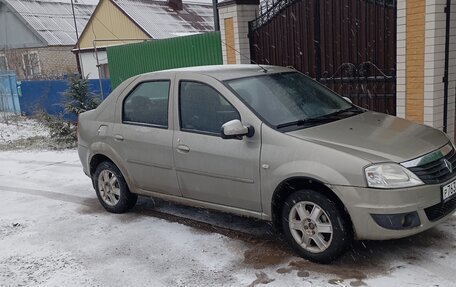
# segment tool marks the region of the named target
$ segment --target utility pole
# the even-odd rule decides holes
[[[217,4],[218,4],[218,0],[212,0],[213,8],[214,25],[214,29],[215,31],[219,31],[220,30],[219,19]]]
[[[71,4],[73,17],[75,29],[76,35],[77,51],[76,58],[78,73],[82,76],[84,76],[83,73],[81,65],[79,55],[80,57],[80,49],[79,36],[78,31],[76,18],[75,13],[74,2],[75,1],[71,0]]]

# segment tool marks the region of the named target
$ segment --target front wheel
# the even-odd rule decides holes
[[[293,247],[303,258],[320,263],[329,263],[344,253],[347,247],[349,246],[353,239],[352,229],[346,216],[336,202],[318,192],[311,190],[301,190],[293,193],[287,198],[283,206],[282,213],[282,227],[286,237]]]
[[[125,180],[119,169],[111,162],[105,161],[98,165],[94,174],[93,175],[93,181],[97,196],[103,207],[108,211],[114,213],[123,213],[132,208],[136,203],[137,199],[137,195],[130,192]]]

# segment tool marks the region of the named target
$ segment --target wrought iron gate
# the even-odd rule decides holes
[[[396,0],[270,0],[262,3],[258,18],[249,23],[249,34],[251,49],[251,60],[257,63],[290,66],[315,78],[337,92],[350,98],[355,104],[369,109],[394,115],[396,111]]]

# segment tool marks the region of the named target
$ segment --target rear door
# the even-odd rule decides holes
[[[176,76],[175,88],[178,92],[176,102],[175,131],[173,143],[175,165],[181,190],[184,197],[217,204],[254,211],[261,211],[260,194],[259,161],[261,144],[260,123],[246,111],[242,103],[222,84],[213,78],[189,73],[183,73]],[[240,140],[233,139],[227,140],[221,138],[220,133],[222,124],[233,119],[239,119],[245,124],[253,125],[256,131],[253,137]]]
[[[118,100],[116,110],[121,116],[120,123],[115,125],[113,135],[116,149],[124,160],[130,176],[136,186],[144,190],[176,195],[181,195],[178,187],[176,175],[173,165],[173,158],[172,141],[173,137],[172,122],[172,113],[169,113],[169,109],[173,104],[170,95],[172,91],[171,79],[162,79],[138,80],[133,89]]]

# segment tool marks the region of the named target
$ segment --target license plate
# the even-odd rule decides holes
[[[444,186],[443,185],[442,192],[442,200],[444,201],[452,196],[456,194],[456,180],[454,180],[454,181]]]

